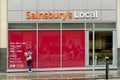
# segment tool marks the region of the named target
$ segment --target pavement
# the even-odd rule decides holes
[[[109,70],[108,79],[106,79],[106,75],[105,70],[101,70],[89,71],[91,70],[87,71],[82,71],[78,70],[76,71],[41,71],[37,72],[36,70],[34,73],[34,71],[30,73],[31,72],[14,72],[4,73],[0,73],[0,80],[120,80],[120,71],[116,70]]]

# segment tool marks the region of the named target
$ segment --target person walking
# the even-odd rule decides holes
[[[27,52],[24,53],[25,57],[26,57],[26,61],[29,73],[30,72],[32,72],[31,68],[32,58],[32,52],[30,51],[30,47],[29,49],[28,47]]]

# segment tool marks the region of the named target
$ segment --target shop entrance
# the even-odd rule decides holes
[[[97,66],[101,66],[105,65],[105,58],[108,57],[109,57],[110,62],[109,60],[111,66],[116,66],[116,64],[117,64],[115,59],[117,58],[116,42],[116,37],[115,24],[111,23],[102,23],[104,24],[99,23],[93,24],[95,23],[91,24],[89,23],[85,26],[87,27],[86,36],[86,40],[87,38],[86,44],[90,44],[88,45],[86,45],[86,51],[87,53],[85,54],[90,55],[88,56],[90,57],[86,56],[87,58],[86,65],[90,65],[89,66],[93,65]]]
[[[94,54],[95,58],[95,65],[104,65],[105,63],[104,59],[105,61],[105,57],[109,57],[110,61],[110,64],[113,64],[113,37],[112,33],[113,35],[112,31],[96,31],[95,34],[95,41],[94,45],[95,49],[94,52],[95,50],[95,56]],[[93,50],[92,47],[93,47],[92,43],[93,45],[93,41],[92,38],[93,34],[90,30],[89,35],[89,65],[93,65],[93,59],[92,61],[93,57],[93,53],[92,55]]]

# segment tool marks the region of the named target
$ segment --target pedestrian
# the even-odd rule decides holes
[[[28,69],[28,72],[32,72],[31,68],[32,58],[32,52],[30,51],[30,47],[29,49],[28,47],[27,52],[24,53],[25,57],[26,57],[26,61]]]

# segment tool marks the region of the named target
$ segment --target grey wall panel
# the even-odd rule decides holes
[[[103,0],[86,0],[86,9],[101,9],[101,1]]]
[[[23,10],[36,10],[37,7],[36,2],[37,4],[36,0],[23,0]]]
[[[63,20],[59,19],[26,19],[26,11],[20,12],[22,11],[9,11],[8,14],[9,18],[8,16],[8,21],[34,21],[35,22],[39,20],[40,21],[52,21],[56,22],[59,21],[63,21],[64,22]],[[95,19],[87,19],[87,22],[91,21],[89,22],[103,21],[116,21],[116,11],[114,10],[106,10],[108,11],[104,10],[105,11],[101,10],[97,10],[97,15],[99,16]],[[65,21],[68,21],[66,20],[71,21],[77,21],[80,22],[85,20],[83,19],[79,19],[81,18],[77,19],[76,18],[75,20],[73,15],[73,19],[66,19]],[[48,12],[46,11],[38,11],[41,13]],[[65,12],[63,11],[57,11],[60,12]],[[82,11],[77,11],[78,13]],[[34,12],[36,11],[32,11],[32,13]],[[72,12],[73,14],[74,15],[74,12]]]
[[[8,10],[22,10],[22,0],[8,0]]]
[[[115,0],[108,0],[110,1],[102,0],[52,0],[48,2],[48,0],[30,0],[32,1],[26,0],[8,0],[8,9],[9,7],[8,14],[8,21],[34,21],[34,22],[39,20],[37,19],[26,19],[25,11],[29,10],[35,12],[37,10],[41,11],[39,12],[48,11],[60,11],[58,12],[63,11],[69,11],[67,10],[74,11],[78,11],[87,10],[92,11],[90,10],[96,11],[97,9],[98,13],[98,18],[96,19],[90,19],[87,21],[101,21],[101,20],[105,21],[109,21],[112,20],[110,21],[116,20],[116,10],[114,9],[116,4],[115,5]],[[59,19],[38,19],[41,21],[62,21]],[[73,21],[77,20],[75,21],[84,21],[80,19],[73,19],[71,20],[67,19],[66,20],[70,21],[74,20]],[[109,2],[111,3],[105,5],[105,3],[106,3]],[[10,11],[13,10],[15,11]]]
[[[55,10],[68,10],[69,8],[68,9],[69,5],[68,7],[68,1],[70,0],[55,0]]]
[[[85,0],[69,0],[69,9],[72,10],[76,10],[85,9]]]
[[[116,9],[116,0],[102,0],[102,9]]]
[[[120,71],[120,48],[117,48],[117,65]]]
[[[22,15],[21,11],[9,11],[8,14],[8,21],[22,21]]]
[[[49,0],[51,1],[45,0],[39,0],[38,5],[39,8],[37,9],[42,10],[54,10],[54,0]]]
[[[116,11],[114,10],[109,10],[107,11],[102,11],[102,20],[105,21],[103,20],[108,21],[116,21]]]
[[[39,19],[39,22],[42,23],[42,22],[45,23],[59,23],[63,20],[57,19]]]
[[[7,48],[0,48],[0,72],[6,72],[7,66]],[[1,79],[1,78],[0,77],[0,79]]]

